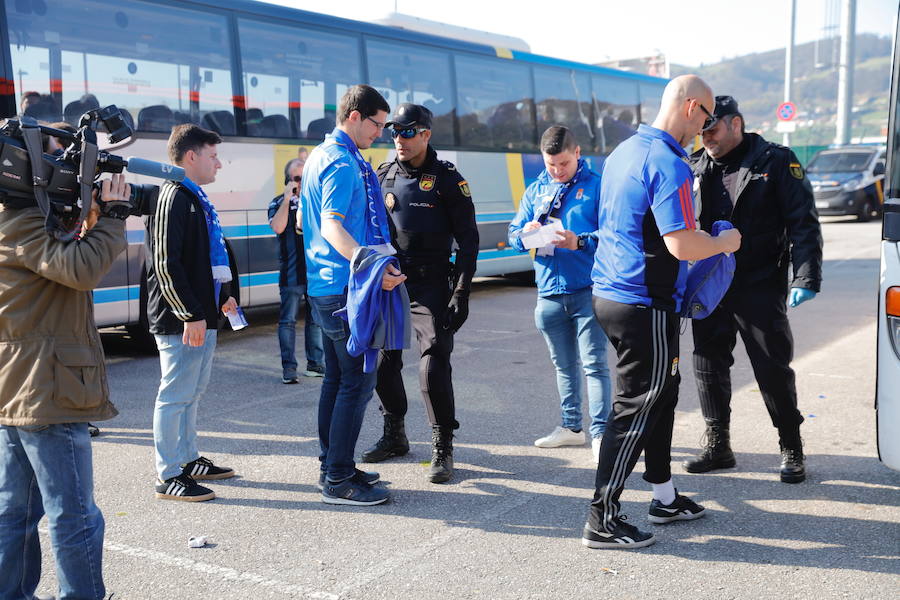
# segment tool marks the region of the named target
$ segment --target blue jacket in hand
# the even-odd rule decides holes
[[[350,263],[350,275],[346,307],[334,313],[348,321],[350,332],[346,350],[353,356],[364,354],[364,372],[371,373],[376,367],[379,349],[394,350],[408,348],[410,340],[409,295],[403,282],[391,291],[382,290],[382,281],[385,268],[390,264],[399,268],[399,262],[395,257],[382,254],[363,246],[356,249]]]

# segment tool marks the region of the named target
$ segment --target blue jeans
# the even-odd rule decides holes
[[[93,477],[91,444],[86,422],[53,425],[21,427],[0,426],[0,565],[0,599],[31,599],[40,579],[41,571],[41,551],[37,527],[43,515],[47,515],[59,587],[58,598],[102,599],[105,595],[101,564],[104,530],[104,519],[93,498]]]
[[[324,355],[322,336],[322,330],[315,322],[308,302],[303,302],[306,291],[306,286],[302,284],[293,286],[280,286],[281,305],[278,326],[278,334],[283,372],[283,376],[288,378],[296,376],[298,367],[295,351],[296,325],[299,309],[302,302],[306,310],[304,330],[305,353],[308,367],[323,365]]]
[[[160,357],[161,379],[154,409],[153,428],[157,475],[161,481],[180,475],[182,471],[182,465],[197,459],[200,455],[197,445],[197,407],[210,379],[217,334],[217,330],[207,329],[204,344],[198,348],[182,344],[182,334],[155,336]]]
[[[591,288],[571,293],[538,298],[535,310],[535,323],[545,338],[556,372],[561,408],[563,427],[578,430],[582,429],[582,413],[581,408],[583,392],[582,369],[586,378],[588,400],[591,422],[589,430],[593,438],[603,437],[611,404],[611,383],[606,357],[607,337],[593,315]]]
[[[336,482],[349,478],[354,474],[355,465],[353,457],[367,404],[372,397],[376,381],[376,371],[363,373],[364,356],[353,357],[347,352],[346,344],[349,337],[349,326],[343,319],[331,314],[346,305],[346,295],[309,297],[316,322],[320,325],[324,333],[325,371],[319,402],[318,425],[321,451],[320,456],[321,465],[329,480]]]

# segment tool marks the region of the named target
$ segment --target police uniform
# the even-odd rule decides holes
[[[741,336],[772,423],[778,430],[782,448],[796,449],[802,467],[802,446],[799,431],[803,418],[798,410],[794,371],[789,366],[793,352],[793,340],[786,312],[789,266],[794,266],[790,287],[819,291],[821,283],[822,257],[822,237],[811,187],[796,156],[790,149],[767,141],[757,134],[745,134],[741,143],[724,156],[714,159],[703,149],[691,156],[698,183],[701,229],[710,232],[714,221],[722,219],[732,222],[742,234],[742,247],[735,253],[736,267],[733,283],[717,309],[706,319],[692,321],[694,344],[694,369],[701,407],[708,429],[707,450],[714,454],[684,464],[689,471],[698,472],[734,465],[734,458],[729,446],[731,385],[730,374],[737,332]],[[715,117],[737,114],[737,103],[729,96],[718,96]]]
[[[467,314],[468,294],[476,267],[479,239],[473,202],[468,184],[452,163],[438,159],[435,151],[429,144],[423,164],[418,169],[397,159],[381,165],[377,172],[390,222],[392,239],[402,271],[408,278],[405,283],[411,300],[411,321],[417,336],[420,354],[419,371],[421,391],[433,430],[436,448],[439,442],[449,445],[453,430],[459,427],[456,417],[450,358],[455,330],[451,313],[463,310]],[[367,452],[363,459],[375,461],[408,451],[402,420],[407,411],[407,397],[402,378],[402,351],[382,351],[379,360],[377,390],[385,418],[385,438],[378,443],[402,437],[396,451],[386,454]],[[421,125],[430,128],[430,111],[417,105],[401,104],[390,125],[402,126]],[[457,246],[455,260],[451,262],[454,240]]]

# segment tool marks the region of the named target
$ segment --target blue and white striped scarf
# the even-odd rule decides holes
[[[205,193],[196,183],[185,177],[182,183],[198,197],[205,214],[209,240],[210,259],[212,268],[212,276],[216,284],[217,295],[221,283],[232,281],[232,274],[221,226],[215,208]]]

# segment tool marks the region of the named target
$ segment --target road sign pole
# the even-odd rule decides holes
[[[792,93],[792,80],[793,52],[795,39],[796,11],[796,0],[791,0],[790,9],[788,39],[785,55],[785,72],[784,95],[784,102],[790,102]],[[790,136],[788,132],[783,132],[783,146],[790,146]]]

